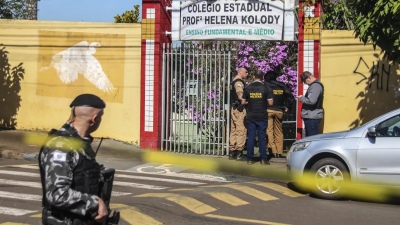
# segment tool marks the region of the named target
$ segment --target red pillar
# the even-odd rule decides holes
[[[162,61],[163,57],[162,50],[164,43],[171,43],[171,39],[170,35],[166,35],[166,31],[171,31],[171,11],[167,11],[166,7],[171,5],[171,0],[143,0],[142,5],[142,34],[141,57],[141,87],[140,130],[140,147],[144,149],[160,149],[161,145],[162,105]]]
[[[321,22],[320,17],[322,8],[319,0],[314,4],[308,3],[300,0],[299,5],[299,26],[298,49],[298,74],[300,75],[302,72],[307,71],[311,72],[316,78],[320,78],[320,42]],[[301,118],[301,110],[302,106],[301,102],[298,102],[297,129],[297,139],[302,138],[303,134],[303,122]],[[298,95],[302,95],[305,94],[306,90],[299,77],[298,88]]]

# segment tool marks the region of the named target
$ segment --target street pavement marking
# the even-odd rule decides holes
[[[279,199],[273,196],[257,190],[256,189],[245,186],[235,185],[223,185],[229,188],[237,190],[252,196],[256,198],[260,199],[264,201],[276,200]]]
[[[42,188],[42,187],[41,183],[37,182],[21,181],[4,179],[0,179],[0,183],[4,185],[12,185],[28,187],[37,188]],[[117,192],[113,191],[111,195],[116,197],[119,196],[129,195],[132,193],[124,192]],[[120,186],[125,186],[123,185],[122,185]],[[129,185],[128,187],[130,187]],[[151,187],[150,189],[152,189]]]
[[[259,191],[256,189],[250,187],[244,186],[237,184],[227,184],[223,185],[214,185],[202,186],[205,187],[217,187],[219,188],[224,187],[236,190],[242,192],[246,194],[262,200],[265,201],[278,200],[278,198],[260,191]]]
[[[30,217],[35,218],[41,218],[42,217],[42,213],[38,213],[38,214],[31,215]]]
[[[141,184],[137,183],[127,182],[114,181],[113,184],[119,186],[130,187],[139,188],[155,190],[161,190],[169,188],[167,187],[161,186],[149,185]]]
[[[163,198],[180,205],[185,208],[197,214],[203,214],[215,211],[216,209],[193,198],[181,195],[170,193],[146,193],[148,194],[143,194],[135,196],[133,197],[154,197]]]
[[[7,222],[5,223],[1,223],[0,225],[28,225],[30,224],[23,223],[19,223]]]
[[[146,180],[157,181],[173,183],[182,184],[196,185],[200,185],[205,184],[205,183],[190,181],[179,180],[173,179],[158,178],[152,177],[147,177],[131,175],[117,174],[116,173],[115,177],[122,178],[138,179],[142,180]]]
[[[115,177],[122,178],[127,178],[141,180],[147,180],[164,182],[171,183],[183,184],[194,185],[202,185],[206,183],[204,183],[192,181],[179,180],[175,179],[169,179],[152,177],[140,176],[130,175],[120,174],[116,174]],[[14,175],[19,176],[39,177],[40,177],[40,174],[36,173],[26,172],[14,171],[4,170],[0,170],[0,174]]]
[[[143,174],[148,174],[160,176],[166,176],[184,178],[198,180],[210,181],[217,182],[225,182],[223,183],[230,182],[225,179],[226,178],[214,176],[206,174],[185,173],[180,173],[172,172],[168,173],[150,172],[144,172],[132,171],[128,169],[129,170],[115,170],[118,172],[130,173]]]
[[[31,213],[38,212],[35,210],[25,210],[13,208],[7,207],[1,207],[0,205],[0,214],[6,215],[19,216],[25,215]]]
[[[259,224],[276,225],[288,225],[290,224],[281,223],[271,222],[267,221],[257,220],[248,219],[232,217],[217,215],[212,214],[208,214],[204,216],[207,217],[214,218],[218,219],[229,220],[237,222],[239,221],[241,222],[252,223]]]
[[[271,189],[280,193],[287,196],[292,197],[297,197],[306,196],[303,194],[301,194],[291,190],[290,189],[280,185],[272,183],[266,182],[249,182],[247,183],[253,184]]]
[[[128,223],[132,225],[134,224],[147,225],[160,225],[165,224],[141,212],[140,211],[140,210],[135,207],[130,206],[122,204],[111,204],[110,206],[112,210],[119,210],[120,212],[121,219]]]
[[[0,174],[14,175],[19,176],[23,176],[36,177],[40,177],[40,174],[36,173],[26,172],[13,171],[5,170],[0,170]]]
[[[5,198],[18,199],[22,200],[37,201],[42,201],[42,196],[38,195],[25,194],[21,193],[8,192],[4,191],[0,191],[0,198]]]
[[[230,194],[222,192],[206,192],[206,193],[215,198],[228,204],[233,206],[237,206],[249,204],[249,202],[247,202]]]
[[[0,179],[0,183],[4,185],[9,185],[24,186],[36,188],[42,188],[41,184],[38,182],[21,181],[13,180],[4,179]]]
[[[14,167],[19,168],[34,169],[39,169],[39,168],[38,164],[26,164],[24,165],[13,165],[9,166],[11,165],[5,166],[1,166],[4,167],[12,167],[16,168]]]
[[[112,191],[112,195],[110,196],[114,197],[123,196],[132,194],[133,193],[122,192]]]

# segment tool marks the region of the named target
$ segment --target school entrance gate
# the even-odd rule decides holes
[[[229,150],[230,110],[230,98],[229,85],[236,71],[232,71],[232,51],[229,47],[219,46],[211,46],[195,45],[191,43],[182,42],[180,46],[173,46],[170,44],[163,44],[162,79],[162,113],[161,150],[165,151],[196,154],[221,155],[227,155]],[[296,122],[297,108],[295,105],[293,112],[285,115],[283,125],[284,135],[285,139],[284,144],[285,148],[290,147],[291,143],[295,141],[296,137]]]

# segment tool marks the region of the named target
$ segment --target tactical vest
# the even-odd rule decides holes
[[[272,81],[268,83],[265,84],[272,90],[273,98],[273,106],[267,106],[267,108],[277,110],[282,110],[285,106],[285,95],[284,84],[280,83],[276,81]]]
[[[247,114],[247,118],[251,120],[266,120],[268,116],[268,115],[265,109],[266,109],[267,105],[267,99],[266,90],[263,83],[257,82],[253,82],[253,83],[246,87],[246,92],[248,92],[248,97],[246,94],[246,99],[248,103]]]
[[[76,140],[84,142],[85,150],[84,148],[85,153],[92,157],[92,159],[87,158],[87,157],[78,151],[79,156],[79,160],[73,172],[73,179],[71,189],[84,193],[98,196],[100,192],[101,170],[102,166],[97,163],[94,158],[95,154],[92,149],[89,143],[85,142],[78,134],[71,134],[57,130],[53,129],[48,135],[55,136],[63,136],[67,138],[72,138]],[[41,177],[42,188],[43,192],[42,204],[45,209],[49,210],[53,213],[60,215],[62,217],[77,217],[75,216],[70,216],[68,212],[64,212],[57,209],[52,208],[46,200],[45,196],[46,192],[45,188],[44,169],[41,164],[41,155],[45,147],[45,145],[40,149],[39,156],[39,161]],[[83,219],[90,219],[92,215],[87,215],[87,218],[80,218]],[[73,152],[68,152],[68,154],[73,154]]]
[[[311,86],[316,84],[321,86],[322,87],[322,91],[320,95],[318,97],[316,104],[312,105],[307,105],[303,104],[303,109],[306,110],[310,110],[323,109],[323,103],[324,91],[324,87],[322,83],[318,82],[313,82],[310,86],[311,88]],[[308,96],[308,89],[305,95],[306,96]]]
[[[235,88],[236,81],[237,82],[242,82],[243,86],[244,87],[245,87],[245,83],[244,81],[240,79],[235,79],[237,80],[233,80],[230,84],[230,97],[231,101],[230,102],[231,104],[239,101],[238,98]]]

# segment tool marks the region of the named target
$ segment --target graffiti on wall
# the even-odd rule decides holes
[[[126,54],[126,39],[124,34],[97,33],[44,30],[39,30],[39,41],[37,69],[37,78],[36,95],[43,96],[61,98],[73,98],[77,95],[83,93],[90,93],[98,95],[107,102],[122,103],[124,98],[125,62],[127,61]]]
[[[16,116],[20,107],[21,100],[21,96],[19,93],[21,90],[21,82],[24,78],[25,73],[25,69],[22,62],[15,66],[13,68],[9,62],[8,55],[9,53],[4,46],[0,43],[0,105],[2,106],[0,112],[0,127],[10,129],[14,129],[17,125]]]
[[[90,43],[86,41],[82,41],[71,47],[54,55],[51,60],[50,66],[42,67],[39,71],[44,71],[52,67],[56,70],[58,76],[63,83],[70,83],[76,80],[79,74],[83,76],[100,90],[109,93],[114,91],[116,89],[114,87],[103,70],[100,63],[93,55],[96,51],[96,47],[101,47],[100,43],[96,42]]]
[[[384,62],[380,61],[376,62],[372,61],[372,65],[371,68],[361,56],[356,67],[353,73],[361,76],[361,80],[355,83],[358,85],[364,81],[366,81],[370,89],[375,79],[376,81],[376,90],[385,90],[389,93],[389,86],[390,80],[389,82],[390,74],[392,69],[392,65],[390,65],[386,66]],[[368,70],[368,72],[364,72],[365,70],[365,66]]]

